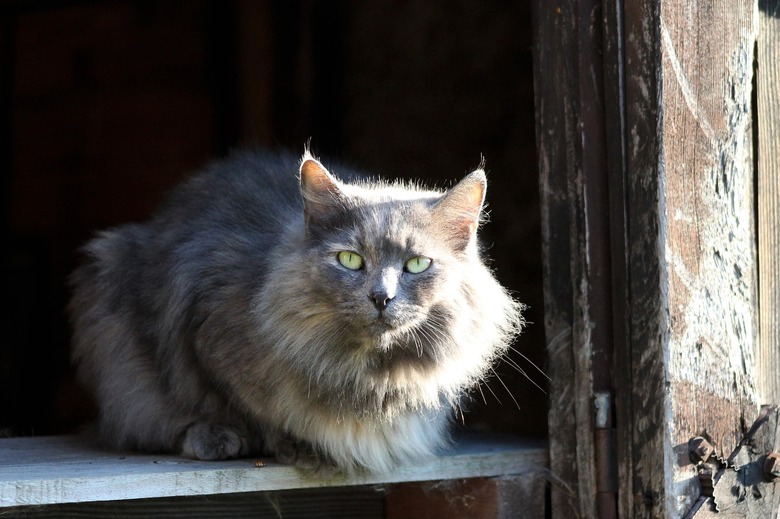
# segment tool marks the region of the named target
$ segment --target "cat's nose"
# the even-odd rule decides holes
[[[381,311],[385,310],[390,302],[393,298],[387,292],[383,291],[372,291],[369,296],[377,310]]]

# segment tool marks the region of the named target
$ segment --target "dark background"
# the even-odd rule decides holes
[[[530,323],[512,356],[542,388],[546,383],[524,356],[544,368],[542,274],[534,127],[530,7],[523,2],[388,0],[365,2],[210,0],[28,1],[0,3],[0,169],[2,173],[3,305],[0,346],[0,434],[48,434],[74,431],[94,414],[89,397],[76,385],[68,358],[67,276],[78,260],[77,248],[96,230],[147,217],[169,188],[207,161],[247,144],[301,150],[310,137],[317,156],[337,158],[378,175],[428,179],[444,186],[475,168],[484,154],[488,165],[490,222],[482,232],[499,279],[530,307],[526,314]],[[534,436],[546,436],[547,395],[503,362],[497,369],[519,406],[496,379],[485,392],[486,405],[478,391],[466,424]]]

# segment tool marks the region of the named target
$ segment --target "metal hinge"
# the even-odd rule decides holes
[[[727,459],[721,458],[706,437],[694,437],[689,442],[689,454],[696,467],[701,489],[701,494],[685,519],[696,519],[740,517],[761,518],[779,517],[778,512],[780,505],[780,455],[777,450],[780,445],[780,410],[775,406],[764,406],[759,417],[747,432],[733,453]]]
[[[599,519],[613,519],[617,517],[618,469],[617,456],[617,435],[613,415],[613,397],[611,392],[602,391],[594,393],[595,421],[595,445],[598,506]]]

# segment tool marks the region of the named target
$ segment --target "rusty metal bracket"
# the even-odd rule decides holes
[[[692,519],[762,517],[775,517],[780,507],[780,417],[780,409],[776,406],[764,406],[758,418],[753,424],[732,454],[721,463],[716,457],[714,464],[711,457],[714,453],[714,449],[710,450],[707,443],[702,443],[700,438],[694,438],[688,443],[692,461],[697,464],[697,471],[702,487],[701,496],[687,516]],[[717,471],[709,471],[714,465],[719,465]]]
[[[701,462],[707,462],[711,456],[715,453],[715,449],[706,438],[699,436],[700,437],[695,437],[690,440],[688,445],[688,449],[691,461],[695,464],[699,464]]]

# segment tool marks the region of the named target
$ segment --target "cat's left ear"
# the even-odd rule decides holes
[[[479,223],[484,202],[487,185],[486,174],[481,167],[468,175],[450,190],[438,201],[433,210],[434,219],[446,234],[453,245],[456,249],[463,250],[474,240]]]
[[[330,174],[324,166],[307,151],[303,157],[300,168],[301,193],[303,197],[305,221],[309,223],[324,224],[334,219],[343,212],[345,198],[339,186],[338,180]]]

